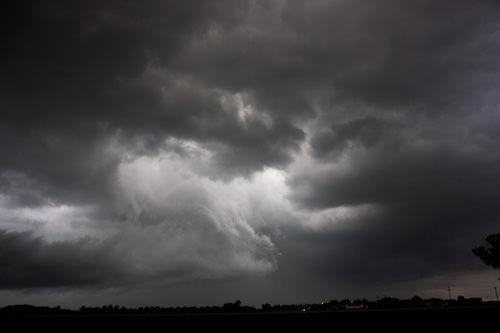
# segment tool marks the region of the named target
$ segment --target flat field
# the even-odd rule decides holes
[[[0,320],[4,327],[11,327],[16,330],[29,330],[33,332],[106,332],[117,332],[121,331],[140,332],[158,331],[163,332],[207,332],[426,332],[479,331],[497,331],[500,326],[500,307],[477,307],[475,308],[435,308],[384,310],[367,310],[308,312],[304,313],[288,312],[233,314],[194,314],[134,315],[83,315],[79,314],[57,315],[9,315],[0,316]]]

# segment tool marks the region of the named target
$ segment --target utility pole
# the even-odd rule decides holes
[[[497,286],[492,287],[494,288],[496,296],[497,302],[499,301],[499,298],[497,290]]]
[[[449,301],[451,301],[451,290],[449,286],[448,286],[447,290],[448,290],[449,297]]]

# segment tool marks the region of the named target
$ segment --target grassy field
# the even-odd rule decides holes
[[[23,315],[0,316],[0,320],[5,326],[23,330],[55,332],[79,332],[106,331],[114,332],[122,330],[147,332],[151,331],[172,332],[205,332],[340,332],[435,332],[439,331],[448,332],[457,330],[464,331],[498,331],[500,323],[500,307],[477,307],[475,308],[433,308],[390,310],[332,311],[302,313],[292,312],[270,313],[228,314],[136,315]]]

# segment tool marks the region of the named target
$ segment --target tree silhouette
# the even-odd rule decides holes
[[[500,268],[500,233],[492,234],[485,238],[485,240],[489,245],[484,245],[473,248],[472,252],[477,256],[487,265],[491,266],[496,269]]]
[[[233,312],[239,312],[241,309],[241,301],[239,300],[235,301],[237,302],[231,303],[224,303],[222,308],[224,311]]]

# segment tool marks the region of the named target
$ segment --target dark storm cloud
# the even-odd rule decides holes
[[[263,231],[270,231],[282,255],[283,272],[296,273],[307,270],[298,280],[305,283],[315,275],[335,276],[338,281],[401,281],[476,266],[462,256],[494,229],[498,219],[500,130],[497,89],[499,83],[498,4],[494,1],[428,1],[408,2],[388,1],[163,1],[129,2],[87,1],[83,4],[68,1],[16,2],[2,10],[0,101],[0,192],[4,210],[16,215],[19,208],[55,207],[60,204],[93,206],[96,222],[114,226],[117,235],[101,242],[81,241],[50,242],[27,233],[1,232],[2,288],[27,286],[98,285],[126,275],[133,281],[217,277],[270,272],[275,268],[275,246]],[[286,174],[290,205],[263,216],[244,214],[230,205],[247,190],[238,175],[251,182],[256,171],[279,167]],[[356,211],[362,205],[376,208],[347,221],[322,225],[323,230],[307,231],[308,214],[329,216],[329,209],[346,208]],[[181,261],[163,265],[163,254],[182,253]],[[197,205],[210,210],[210,216],[190,212]],[[139,249],[124,260],[116,250]],[[154,267],[141,275],[132,267]],[[273,281],[292,278],[278,272]],[[125,277],[116,284],[130,283]]]
[[[297,239],[304,237],[303,243],[317,243],[315,259],[310,263],[323,274],[342,281],[369,279],[373,284],[397,282],[442,274],[446,272],[482,268],[470,252],[476,241],[496,230],[500,215],[498,211],[500,179],[497,172],[500,161],[498,138],[490,132],[490,128],[500,126],[498,118],[490,117],[488,123],[462,119],[452,121],[448,117],[434,120],[431,125],[407,120],[404,126],[367,119],[360,119],[336,125],[311,141],[311,153],[318,159],[317,167],[294,174],[288,179],[293,190],[291,196],[296,202],[316,210],[333,207],[355,207],[368,204],[378,206],[379,213],[365,215],[349,223],[334,224],[329,231],[321,234],[296,234]]]
[[[313,135],[310,141],[313,156],[318,157],[331,156],[329,157],[341,156],[344,151],[349,148],[350,145],[358,143],[366,147],[375,146],[391,132],[401,130],[400,125],[370,117],[359,118],[343,123],[336,123],[332,125],[330,130],[318,132]]]
[[[188,2],[158,2],[114,5],[106,2],[94,2],[81,6],[75,3],[55,2],[40,3],[35,6],[12,5],[5,13],[4,27],[10,33],[5,36],[2,59],[4,69],[2,77],[3,141],[11,143],[2,155],[3,169],[20,169],[56,180],[72,179],[73,169],[90,182],[100,183],[116,161],[109,160],[96,170],[88,165],[108,138],[119,130],[128,141],[146,140],[146,150],[154,150],[170,136],[212,143],[218,165],[223,166],[229,174],[245,173],[271,165],[284,166],[305,136],[294,124],[305,115],[312,116],[314,100],[329,109],[337,98],[362,100],[367,103],[414,104],[462,94],[466,86],[459,83],[470,79],[474,71],[496,71],[495,57],[487,55],[482,49],[496,50],[490,18],[495,14],[493,3],[484,2],[476,6],[466,2],[454,5],[426,3],[405,5],[390,1],[361,6],[356,2],[308,2],[292,1],[281,4],[262,2]],[[254,108],[270,115],[275,123],[271,128],[255,122],[244,128],[233,110],[230,114],[221,112],[220,94],[212,89],[252,95]],[[64,147],[53,147],[50,142],[63,142]],[[474,93],[483,82],[466,91]]]
[[[40,206],[48,204],[49,201],[42,185],[35,181],[26,177],[22,174],[9,172],[11,173],[3,173],[0,178],[0,188],[2,188],[2,193],[6,195],[8,199],[8,206],[13,207],[25,207]]]
[[[112,258],[112,253],[100,244],[85,239],[73,242],[60,242],[48,243],[42,239],[35,236],[28,232],[19,233],[2,231],[0,233],[0,269],[2,273],[0,279],[0,289],[13,288],[48,287],[73,286],[81,286],[106,283],[124,273],[119,268],[116,258]]]
[[[498,218],[498,150],[500,142],[492,129],[500,126],[495,92],[498,80],[498,63],[493,55],[498,53],[496,19],[482,19],[499,10],[492,2],[420,3],[402,9],[395,2],[390,8],[377,3],[367,12],[369,5],[347,11],[324,7],[304,6],[305,10],[324,10],[324,16],[318,11],[311,29],[333,28],[332,17],[337,13],[350,14],[336,18],[345,25],[329,32],[330,40],[342,51],[334,51],[333,46],[326,54],[334,56],[316,64],[327,64],[332,84],[331,94],[319,101],[324,115],[310,128],[309,153],[314,160],[298,172],[292,171],[288,180],[292,190],[291,197],[297,204],[316,210],[372,204],[379,208],[379,214],[365,216],[348,224],[342,224],[320,234],[297,233],[293,241],[277,245],[285,252],[295,253],[298,263],[308,244],[315,244],[307,256],[308,268],[338,281],[369,281],[374,284],[408,280],[478,267],[470,255],[470,248],[481,235],[494,232]],[[297,20],[307,20],[308,15],[296,15]],[[342,3],[343,9],[350,8],[348,3]],[[342,33],[345,38],[334,38]]]
[[[190,40],[203,36],[213,22],[231,28],[244,11],[246,4],[234,2],[201,3],[188,1],[184,3],[154,2],[147,4],[122,4],[118,8],[106,2],[96,2],[81,6],[73,3],[59,2],[42,3],[31,7],[19,5],[11,7],[3,24],[9,33],[4,43],[2,61],[5,71],[2,77],[3,141],[10,142],[11,149],[4,150],[2,155],[3,169],[21,169],[64,182],[64,176],[76,169],[90,178],[97,177],[88,171],[98,171],[87,165],[96,159],[95,152],[118,130],[127,141],[146,140],[151,151],[163,144],[165,138],[172,136],[214,143],[221,147],[221,165],[228,165],[227,161],[247,161],[236,165],[244,173],[264,166],[288,162],[290,152],[297,148],[304,134],[284,117],[271,129],[257,123],[249,124],[244,130],[236,115],[238,110],[221,111],[220,94],[213,89],[228,89],[232,92],[239,91],[211,82],[201,84],[191,77],[195,72],[178,70],[174,60],[181,56]],[[192,60],[192,64],[199,63],[203,56]]]
[[[443,275],[451,273],[457,276],[468,270],[483,271],[487,269],[472,255],[470,250],[481,236],[495,229],[499,216],[486,216],[482,213],[458,210],[453,212],[447,211],[430,211],[420,206],[396,205],[375,216],[368,216],[352,221],[348,224],[338,225],[321,232],[289,232],[287,242],[275,242],[283,254],[280,263],[283,267],[289,261],[287,268],[300,267],[299,272],[295,272],[297,278],[309,275],[328,279],[333,287],[337,284],[346,288],[359,287],[368,287],[375,291],[382,286],[386,288],[398,283],[409,282],[424,278]]]
[[[473,2],[469,1],[423,1],[407,4],[396,1],[387,1],[367,3],[359,1],[319,2],[299,2],[292,2],[285,12],[284,21],[297,31],[297,35],[304,37],[304,44],[299,51],[309,67],[305,73],[313,75],[332,89],[333,96],[343,99],[361,100],[386,106],[433,103],[447,103],[465,93],[476,93],[483,88],[476,84],[472,85],[464,81],[478,75],[482,71],[498,72],[498,64],[493,55],[499,53],[496,41],[496,15],[498,8],[494,2],[486,1]],[[499,79],[491,76],[494,81]]]
[[[380,1],[368,4],[361,1],[287,1],[281,6],[275,3],[255,2],[246,20],[228,29],[215,25],[211,34],[192,43],[178,63],[183,70],[194,70],[197,76],[209,82],[239,90],[250,90],[256,94],[259,105],[289,115],[312,114],[311,98],[317,98],[321,105],[329,107],[347,100],[361,101],[386,107],[430,104],[442,107],[450,103],[457,105],[466,95],[482,93],[485,88],[489,90],[498,79],[493,73],[498,72],[495,16],[498,12],[495,2],[443,1],[438,3],[428,1],[406,4],[395,1]],[[438,108],[424,111],[436,113]],[[203,62],[196,61],[203,57]]]
[[[345,167],[341,162],[331,164],[330,168],[313,173],[304,173],[291,180],[291,184],[295,191],[293,195],[300,201],[318,207],[372,203],[388,204],[402,202],[421,202],[429,205],[451,201],[457,203],[469,200],[485,203],[487,198],[494,199],[500,180],[496,172],[500,157],[496,151],[500,143],[496,140],[490,142],[485,146],[470,142],[459,143],[457,138],[438,139],[426,141],[425,137],[415,138],[406,138],[396,135],[391,138],[392,131],[371,132],[364,128],[357,132],[358,137],[353,140],[348,132],[341,140],[331,133],[332,139],[328,143],[332,145],[334,161],[338,161],[340,154],[346,154],[346,150],[339,153],[336,141],[345,144],[352,142],[354,152],[351,157],[346,157]],[[369,136],[384,137],[385,143],[376,145],[376,140],[371,140],[366,147],[361,143]],[[325,143],[317,141],[316,151],[325,148]],[[343,127],[338,133],[345,132]]]
[[[50,241],[31,232],[19,232],[0,230],[0,289],[17,289],[37,287],[54,287],[63,286],[103,288],[125,286],[150,282],[168,285],[173,282],[197,279],[215,279],[229,276],[265,274],[274,269],[275,247],[266,236],[255,234],[250,228],[236,224],[229,228],[222,228],[218,225],[225,222],[217,219],[218,212],[208,213],[192,207],[183,207],[182,199],[177,198],[176,211],[168,210],[171,216],[165,218],[175,221],[151,221],[151,216],[141,216],[141,226],[123,226],[118,233],[108,237],[86,237],[77,239]],[[173,218],[174,213],[182,217]],[[151,214],[160,214],[156,210]]]

